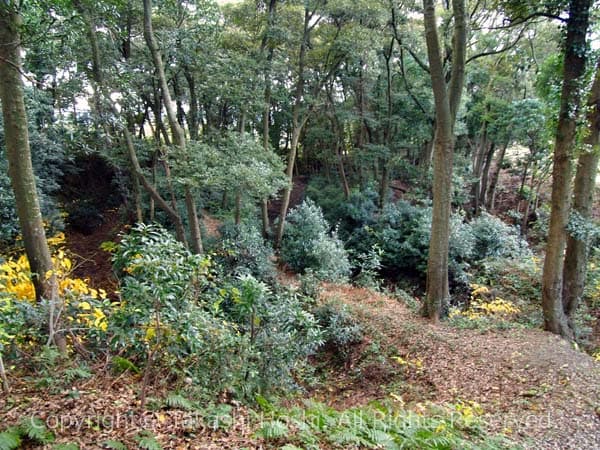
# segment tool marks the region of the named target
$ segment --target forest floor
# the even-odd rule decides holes
[[[440,404],[476,402],[480,407],[482,420],[490,433],[501,433],[530,449],[600,449],[600,364],[555,336],[538,330],[520,329],[485,331],[459,329],[443,324],[434,325],[417,316],[405,304],[394,298],[368,290],[344,285],[325,285],[321,295],[322,301],[344,303],[361,324],[364,334],[362,341],[351,347],[343,357],[325,352],[314,359],[320,381],[304,395],[340,410],[391,397],[408,410],[418,411],[427,403]],[[279,448],[255,436],[257,425],[252,412],[238,404],[232,405],[230,428],[215,431],[192,412],[173,409],[139,410],[140,376],[129,375],[113,376],[106,363],[98,363],[91,378],[69,383],[58,379],[61,389],[39,388],[39,378],[15,380],[12,393],[0,399],[1,428],[16,423],[24,417],[39,417],[57,435],[57,442],[77,442],[81,449],[99,449],[102,442],[112,439],[134,445],[141,429],[152,430],[165,449],[258,449]],[[164,387],[151,393],[156,399],[167,393]]]
[[[339,410],[366,405],[375,400],[392,400],[407,410],[420,411],[427,404],[477,404],[487,431],[504,435],[528,449],[600,449],[600,363],[557,337],[541,330],[521,328],[482,330],[455,328],[446,323],[433,324],[421,318],[403,302],[392,296],[353,286],[327,284],[322,286],[321,301],[345,305],[362,326],[363,339],[343,352],[323,352],[312,359],[316,380],[301,397],[325,403]],[[258,426],[255,412],[237,403],[231,404],[229,428],[218,429],[208,426],[205,417],[194,412],[167,408],[140,411],[141,375],[113,375],[107,359],[91,367],[91,377],[70,382],[47,371],[26,377],[11,376],[12,393],[0,397],[0,430],[29,417],[40,418],[56,436],[58,442],[78,443],[81,449],[100,449],[106,440],[117,440],[137,449],[140,430],[151,430],[165,449],[267,449],[280,447],[255,436]],[[119,219],[116,211],[105,218],[103,225],[91,235],[68,234],[67,247],[81,258],[76,274],[91,278],[92,285],[114,290],[109,254],[99,249],[101,242],[117,240]],[[158,399],[167,395],[168,385],[150,392],[151,397]],[[209,220],[208,233],[217,233],[218,223]],[[293,276],[283,274],[283,282],[295,283]],[[303,399],[296,397],[283,403],[294,404]],[[17,367],[10,370],[13,375],[25,371]],[[21,448],[41,448],[30,445]]]
[[[366,331],[365,341],[352,352],[345,366],[332,372],[327,388],[313,394],[338,408],[346,408],[391,394],[402,399],[408,407],[417,407],[423,400],[436,403],[475,402],[481,406],[484,419],[491,433],[504,433],[529,448],[572,449],[600,449],[600,364],[584,353],[552,334],[532,329],[516,329],[484,331],[455,328],[443,323],[435,325],[419,317],[397,299],[367,290],[349,286],[327,286],[322,296],[348,305]],[[365,357],[374,343],[385,358]],[[361,365],[359,377],[351,368]],[[400,357],[400,369],[395,357]]]

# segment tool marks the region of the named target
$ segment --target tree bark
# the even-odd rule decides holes
[[[60,329],[60,313],[63,306],[58,294],[57,280],[53,272],[53,265],[45,234],[32,165],[29,140],[27,116],[24,101],[23,85],[21,75],[21,61],[20,32],[21,20],[16,5],[12,2],[0,2],[0,97],[4,122],[6,156],[8,163],[8,172],[15,198],[16,208],[26,253],[30,267],[37,300],[46,299],[50,305],[48,324],[49,342],[53,342],[62,353],[66,353],[66,343]]]
[[[579,156],[574,184],[573,211],[580,215],[584,220],[591,220],[592,215],[594,195],[596,187],[596,178],[600,154],[600,60],[588,100],[588,123],[589,133],[586,137],[585,142],[589,148],[584,149],[583,153]],[[570,234],[567,239],[567,244],[563,275],[564,280],[563,289],[563,307],[570,327],[575,331],[573,317],[583,295],[590,244],[589,239],[578,239]]]
[[[454,146],[453,128],[462,90],[462,83],[464,79],[464,55],[466,43],[464,0],[452,0],[455,24],[453,40],[453,60],[452,78],[447,90],[437,29],[434,0],[423,0],[425,33],[435,107],[436,123],[433,164],[434,171],[432,225],[428,259],[426,297],[423,313],[435,322],[439,320],[442,307],[447,301],[449,293],[448,284],[448,257],[452,185],[452,173]],[[453,65],[462,64],[462,68]]]
[[[172,101],[165,74],[163,61],[153,34],[152,21],[152,0],[143,0],[144,12],[144,37],[151,54],[155,68],[157,72],[161,89],[163,101],[166,110],[174,144],[184,150],[186,146],[184,131],[178,121],[177,113]],[[184,187],[186,208],[187,210],[190,229],[191,245],[192,251],[199,254],[203,252],[200,228],[195,202],[190,185],[186,184]]]
[[[571,199],[572,159],[580,99],[580,84],[585,73],[586,57],[586,35],[589,24],[589,11],[592,0],[571,0],[569,6],[569,17],[567,21],[567,31],[564,48],[564,68],[560,107],[553,159],[551,207],[550,221],[542,281],[542,306],[544,317],[545,329],[572,340],[573,334],[564,312],[562,299],[563,285],[564,253],[567,239],[566,229],[568,222]]]
[[[290,198],[293,187],[293,174],[298,145],[301,132],[308,118],[307,114],[300,118],[300,112],[304,90],[305,81],[304,76],[305,60],[310,32],[310,23],[311,15],[307,5],[304,12],[304,26],[298,59],[298,78],[296,83],[295,96],[292,112],[292,134],[290,146],[287,159],[286,176],[290,185],[284,188],[279,216],[279,221],[275,238],[275,245],[278,249],[281,245],[285,226],[285,220],[289,206]]]
[[[497,156],[494,169],[491,176],[489,185],[486,192],[485,203],[487,210],[491,212],[493,211],[495,206],[494,204],[495,202],[496,190],[502,166],[508,145],[506,142],[501,148],[500,152]]]

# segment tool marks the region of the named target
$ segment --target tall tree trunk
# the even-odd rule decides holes
[[[492,212],[494,210],[495,204],[494,206],[495,201],[496,191],[502,166],[508,145],[506,142],[501,148],[500,152],[496,159],[495,166],[490,179],[490,183],[486,193],[485,204],[488,211]]]
[[[298,59],[298,78],[296,83],[294,104],[292,110],[292,134],[290,146],[287,157],[286,176],[289,184],[283,191],[281,207],[279,215],[279,221],[275,238],[275,246],[279,248],[282,241],[285,225],[285,220],[289,206],[290,198],[293,187],[293,176],[298,144],[302,130],[307,121],[308,117],[306,112],[303,118],[300,115],[305,83],[305,76],[304,72],[306,52],[310,33],[310,23],[311,15],[307,5],[304,12],[304,26],[302,39]]]
[[[386,119],[386,125],[384,131],[384,144],[388,152],[391,153],[392,116],[392,110],[393,106],[392,97],[392,85],[391,62],[395,40],[395,38],[392,38],[387,51],[384,51],[384,56],[386,68],[386,106],[387,110]],[[379,193],[379,207],[382,211],[385,206],[389,189],[389,171],[388,164],[389,156],[385,158],[380,158],[381,172],[381,177]]]
[[[478,204],[481,205],[485,205],[485,197],[488,187],[489,174],[491,167],[492,162],[496,147],[495,143],[491,142],[486,156],[482,174],[481,177],[481,184],[479,194],[478,192],[479,197]]]
[[[269,149],[270,143],[270,117],[271,105],[272,87],[271,78],[272,62],[274,54],[274,49],[270,42],[269,35],[275,21],[277,0],[269,0],[268,25],[261,44],[261,52],[267,51],[266,63],[264,72],[265,82],[264,99],[263,122],[263,129],[262,133],[263,141],[263,147],[266,153]],[[268,211],[268,199],[264,197],[261,201],[262,234],[265,239],[267,237],[270,229],[270,223]]]
[[[472,213],[473,216],[478,216],[480,212],[480,198],[479,194],[481,189],[481,181],[486,151],[488,149],[487,128],[487,123],[485,120],[481,127],[479,143],[473,155],[472,171],[474,180],[471,187],[471,196],[473,204]]]
[[[183,129],[179,124],[175,108],[172,101],[165,74],[163,61],[153,33],[151,13],[152,14],[152,0],[143,0],[144,12],[144,36],[152,57],[155,68],[157,72],[161,88],[162,96],[173,138],[174,144],[184,150],[186,145]],[[195,202],[190,185],[185,185],[184,188],[186,208],[188,215],[188,220],[190,228],[191,246],[192,250],[196,253],[202,253],[203,251],[200,228]]]
[[[426,298],[423,313],[434,321],[438,321],[442,307],[448,299],[448,257],[452,185],[452,173],[454,146],[453,129],[463,86],[466,39],[464,0],[452,0],[455,25],[453,40],[453,59],[452,76],[448,90],[445,80],[441,53],[437,30],[434,0],[424,0],[424,19],[427,50],[435,105],[436,123],[433,165],[434,171],[432,224],[428,258]],[[461,64],[463,67],[454,67]]]
[[[21,75],[21,60],[20,33],[21,21],[16,2],[0,2],[0,97],[4,122],[6,156],[8,163],[8,172],[15,198],[16,208],[24,244],[32,275],[32,279],[37,299],[46,299],[50,305],[50,311],[48,321],[49,342],[54,343],[62,353],[66,353],[66,342],[60,330],[60,313],[63,306],[59,297],[56,277],[53,273],[53,265],[45,234],[32,165],[28,131],[28,126]]]
[[[133,183],[139,181],[151,198],[167,215],[173,223],[175,228],[177,239],[187,247],[187,241],[184,228],[183,223],[175,205],[172,207],[164,200],[153,184],[148,181],[142,170],[138,160],[133,137],[126,125],[120,124],[120,130],[124,138],[129,159],[132,167],[133,177]],[[94,48],[98,48],[96,32],[92,21],[86,8],[85,9],[80,2],[78,8],[84,19],[86,26],[86,31],[90,40],[92,51],[92,58],[95,60],[94,65],[101,67],[100,53],[93,50]],[[94,80],[100,93],[106,104],[110,105],[111,111],[115,117],[119,117],[119,112],[107,93],[105,91],[104,81],[101,70],[94,72],[96,78]],[[159,121],[161,112],[155,113]],[[158,109],[160,112],[160,105],[157,101]]]
[[[573,154],[572,149],[574,145],[580,99],[580,83],[585,72],[586,60],[586,34],[588,29],[591,0],[570,0],[569,17],[567,21],[567,31],[564,48],[563,83],[553,159],[551,208],[550,220],[542,281],[542,305],[546,330],[572,339],[573,335],[564,312],[562,299],[563,283],[564,254],[567,237],[566,229],[569,217],[569,209],[571,201],[572,158]]]
[[[600,62],[599,60],[594,81],[588,100],[589,111],[588,116],[589,133],[584,141],[590,148],[586,150],[579,156],[574,186],[573,211],[586,220],[590,220],[592,215],[594,194],[596,187],[596,179],[600,154]],[[563,307],[570,326],[574,331],[573,317],[583,294],[589,249],[590,244],[589,239],[582,239],[569,235],[567,239],[567,244],[563,275],[564,280],[563,291]]]
[[[190,94],[188,120],[188,125],[190,140],[195,141],[199,138],[199,105],[197,96],[194,75],[186,65],[184,72],[184,76],[185,76]]]

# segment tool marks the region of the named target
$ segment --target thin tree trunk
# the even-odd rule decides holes
[[[144,37],[151,54],[155,68],[157,72],[161,88],[162,96],[173,138],[174,144],[182,149],[186,147],[184,132],[178,121],[177,115],[172,101],[165,74],[163,61],[153,34],[151,13],[152,14],[152,0],[143,0],[144,12]],[[185,192],[185,200],[188,216],[191,238],[191,245],[192,251],[199,254],[203,252],[200,228],[194,197],[190,186],[186,185],[184,188]]]
[[[497,157],[494,169],[491,177],[489,186],[487,190],[485,203],[488,211],[492,212],[494,210],[495,204],[494,206],[495,201],[496,191],[503,162],[508,146],[506,142],[502,147]]]
[[[6,394],[10,393],[10,385],[7,377],[3,360],[2,355],[0,352],[0,378],[2,382],[2,388],[4,393]]]
[[[572,150],[575,138],[580,98],[580,82],[585,72],[586,58],[586,38],[589,22],[589,11],[592,0],[570,0],[569,17],[567,21],[567,32],[565,41],[563,82],[553,161],[551,206],[552,205],[542,280],[542,306],[546,330],[570,339],[574,337],[564,312],[562,297],[563,287],[564,252],[567,238],[566,228],[568,223],[571,198],[572,158]]]
[[[190,94],[189,104],[188,123],[188,127],[190,136],[190,140],[194,141],[198,140],[199,136],[199,116],[198,99],[196,91],[195,80],[194,76],[191,72],[188,67],[185,67],[184,72]]]
[[[485,205],[485,197],[488,187],[489,174],[495,151],[496,147],[492,141],[489,148],[485,159],[485,163],[483,168],[483,172],[481,178],[481,185],[479,194],[479,198],[478,205]]]
[[[311,16],[307,6],[305,6],[304,17],[304,27],[298,60],[298,79],[296,84],[294,104],[292,110],[292,134],[290,146],[287,158],[286,176],[289,184],[283,191],[281,207],[279,215],[279,221],[275,238],[275,245],[278,249],[281,245],[285,226],[285,221],[289,205],[291,193],[293,186],[293,176],[298,144],[302,130],[308,118],[307,114],[301,119],[300,112],[305,83],[304,76],[305,59],[310,31],[310,20]]]
[[[66,342],[62,333],[58,331],[61,327],[59,318],[63,305],[58,295],[57,282],[43,224],[32,165],[29,140],[27,116],[24,101],[23,85],[21,75],[21,60],[20,33],[21,21],[16,5],[11,2],[0,2],[0,97],[4,122],[6,156],[8,163],[8,171],[15,199],[17,213],[24,244],[32,275],[32,279],[37,299],[45,299],[49,302],[50,310],[48,321],[49,342],[54,343],[62,353],[66,353]]]
[[[574,186],[573,211],[578,214],[585,220],[590,220],[592,215],[594,194],[596,187],[596,178],[600,156],[600,61],[599,61],[594,82],[588,100],[589,111],[588,116],[588,123],[589,133],[586,139],[585,143],[590,146],[589,150],[581,154],[578,161]],[[567,244],[563,275],[564,280],[563,291],[563,308],[571,328],[575,331],[573,316],[577,309],[583,294],[590,244],[589,239],[579,239],[569,234]]]

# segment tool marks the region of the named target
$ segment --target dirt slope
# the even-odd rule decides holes
[[[329,400],[341,406],[364,403],[376,397],[390,395],[390,385],[394,390],[391,394],[413,404],[425,400],[439,402],[474,401],[480,404],[483,409],[490,431],[503,432],[522,442],[529,448],[568,449],[600,449],[600,364],[557,337],[539,330],[504,330],[489,332],[456,329],[445,325],[433,325],[416,316],[397,300],[365,290],[341,286],[328,286],[322,296],[346,303],[363,324],[367,332],[367,341],[380,341],[381,352],[389,356],[382,362],[364,367],[361,376],[353,376],[347,366],[337,374],[337,390],[329,393]]]

